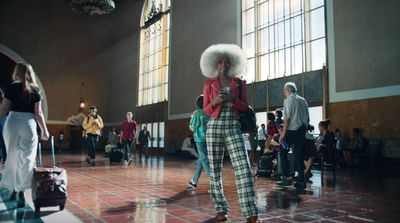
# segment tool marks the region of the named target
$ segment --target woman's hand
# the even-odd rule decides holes
[[[226,94],[228,95],[223,95],[222,98],[224,102],[232,102],[233,103],[236,99],[236,97],[230,94]]]
[[[212,107],[214,107],[218,105],[219,104],[223,103],[224,102],[223,98],[219,95],[216,97],[215,97],[211,103]]]
[[[97,126],[100,126],[100,123],[98,119],[94,119],[92,123],[93,124]]]
[[[42,131],[41,134],[41,138],[40,136],[41,140],[48,140],[49,138],[49,133],[46,129],[46,131]]]

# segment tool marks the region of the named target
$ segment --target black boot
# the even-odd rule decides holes
[[[84,160],[90,165],[92,164],[90,159],[88,157]]]
[[[25,207],[25,201],[24,192],[22,191],[21,190],[18,194],[19,201],[18,199],[17,206],[18,208],[22,208]]]
[[[14,189],[9,198],[9,201],[15,201],[16,200],[16,196],[17,194],[15,190]]]

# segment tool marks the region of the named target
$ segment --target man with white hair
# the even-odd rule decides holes
[[[295,166],[298,173],[297,181],[294,185],[297,189],[302,190],[306,188],[306,185],[304,175],[304,152],[303,154],[305,139],[305,135],[306,131],[309,121],[309,116],[308,105],[305,99],[301,97],[297,94],[297,89],[295,83],[291,82],[287,82],[284,86],[284,93],[285,97],[283,109],[284,122],[283,127],[283,131],[279,139],[281,144],[284,140],[290,149],[293,145],[295,149],[293,149],[295,156]],[[288,177],[287,151],[281,153],[282,166],[284,177]]]

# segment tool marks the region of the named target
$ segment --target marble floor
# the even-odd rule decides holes
[[[202,175],[198,188],[194,190],[186,190],[186,184],[193,174],[196,160],[183,160],[170,157],[156,156],[147,157],[136,155],[132,164],[128,168],[117,164],[110,165],[106,158],[98,157],[95,167],[88,167],[84,161],[84,155],[79,154],[71,155],[57,155],[57,165],[68,170],[68,200],[64,210],[59,212],[57,208],[42,208],[41,216],[35,216],[29,190],[26,192],[28,204],[24,209],[16,209],[16,202],[8,202],[8,191],[0,188],[0,222],[117,222],[163,223],[198,222],[214,222],[214,204],[208,192],[208,180],[205,174]],[[319,171],[315,171],[312,179],[313,183],[307,185],[305,192],[299,193],[291,187],[278,187],[276,182],[268,178],[256,177],[255,182],[257,194],[257,202],[262,222],[400,222],[400,180],[398,176],[367,173],[351,170],[343,170],[338,173],[337,183],[333,188],[326,184],[321,187]],[[228,222],[244,222],[240,211],[232,167],[230,163],[226,160],[223,171],[224,190],[231,209]],[[46,163],[50,164],[50,156],[43,156]]]

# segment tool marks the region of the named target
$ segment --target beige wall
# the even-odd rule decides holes
[[[335,2],[334,8],[335,18],[334,28],[335,32],[336,90],[339,92],[381,87],[400,84],[400,77],[399,73],[400,67],[400,29],[400,20],[398,14],[400,7],[400,1],[386,0],[382,0],[378,2],[373,0],[340,0]]]
[[[400,18],[399,14],[400,6],[400,1],[392,0],[327,0],[328,50],[329,63],[328,64],[330,79],[330,101],[335,102],[364,99],[397,95],[400,95],[400,29]]]
[[[66,1],[44,0],[40,1],[2,0],[0,4],[0,39],[1,43],[18,53],[27,61],[32,64],[44,86],[48,102],[48,119],[55,121],[66,121],[69,116],[75,115],[78,111],[78,106],[81,94],[87,104],[94,104],[98,106],[100,114],[104,117],[105,121],[111,123],[123,120],[126,110],[132,110],[136,103],[136,80],[138,69],[138,51],[140,18],[143,1],[120,0],[115,3],[117,8],[112,14],[105,16],[87,16],[74,13],[69,9]],[[80,89],[83,82],[84,88]]]
[[[329,95],[328,116],[332,121],[332,128],[340,128],[350,133],[353,128],[358,127],[363,129],[368,138],[399,138],[400,128],[395,124],[399,121],[396,115],[400,110],[400,77],[399,73],[400,67],[400,21],[400,1],[392,0],[383,0],[379,1],[369,0],[327,0],[328,59],[329,79]]]

